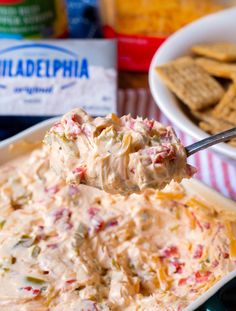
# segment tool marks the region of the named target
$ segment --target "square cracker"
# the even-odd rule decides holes
[[[211,75],[222,78],[226,78],[230,79],[232,78],[232,74],[236,74],[236,64],[229,63],[217,61],[212,59],[201,57],[195,59],[196,63],[199,65]]]
[[[193,46],[191,50],[196,54],[212,58],[217,60],[224,61],[236,61],[236,45],[231,43],[217,43],[215,44],[201,44]]]
[[[235,139],[231,139],[229,142],[230,145],[234,147],[236,147],[236,139],[234,138]]]
[[[232,73],[231,76],[231,78],[235,86],[235,90],[236,88],[236,73]]]
[[[218,102],[222,98],[224,91],[221,85],[190,57],[182,57],[167,64],[155,68],[162,79],[170,89],[173,92],[188,106],[193,110],[200,110],[204,108],[208,107]]]
[[[217,104],[213,110],[213,111],[212,115],[215,117],[231,123],[235,126],[236,126],[236,87],[234,83],[232,83],[229,87],[227,91],[220,102]]]
[[[223,121],[212,117],[213,118],[207,118],[209,119],[200,121],[199,126],[205,131],[212,134],[216,134],[223,131],[230,129],[234,127],[234,125],[228,122]]]
[[[231,128],[235,126],[232,123],[219,119],[214,116],[213,115],[212,109],[207,109],[202,111],[198,111],[192,112],[192,113],[199,122],[200,128],[202,124],[203,125],[202,128],[206,131],[212,134],[215,134],[221,131],[223,131]]]
[[[213,122],[214,117],[212,117],[212,108],[209,108],[205,109],[201,111],[191,111],[191,114],[199,121]]]
[[[213,110],[209,109],[203,112],[198,112],[194,113],[194,116],[200,121],[199,123],[199,127],[205,131],[213,135],[218,133],[229,129],[234,127],[234,125],[228,122],[216,118],[212,116],[212,111]],[[227,142],[231,145],[235,147],[236,147],[236,138],[234,138]]]
[[[210,133],[208,134],[213,134],[213,135],[218,133],[229,129],[233,127],[233,125],[228,123],[225,123],[219,120],[218,126],[214,127],[213,126],[217,124],[218,123],[214,123],[214,125],[212,126],[212,124],[205,121],[201,121],[199,124],[199,127],[206,132]],[[228,142],[231,146],[236,147],[236,138],[234,138],[228,141]]]

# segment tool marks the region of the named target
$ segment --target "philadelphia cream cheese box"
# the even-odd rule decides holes
[[[93,39],[91,40],[39,40],[35,41],[19,40],[0,40],[0,115],[9,116],[50,116],[62,114],[75,107],[80,107],[86,110],[89,114],[96,115],[104,115],[111,112],[116,112],[117,79],[116,60],[116,42],[112,40]]]

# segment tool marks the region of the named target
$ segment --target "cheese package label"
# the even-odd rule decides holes
[[[0,57],[0,115],[52,116],[62,114],[76,107],[80,107],[84,109],[89,113],[93,115],[104,115],[111,112],[116,112],[117,75],[116,64],[116,42],[113,40],[39,40],[35,41],[21,40],[1,40]]]

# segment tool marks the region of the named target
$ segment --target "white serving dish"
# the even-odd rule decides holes
[[[46,121],[40,123],[16,135],[9,139],[0,142],[0,165],[19,156],[28,151],[27,144],[23,144],[26,142],[31,144],[33,143],[42,141],[42,140],[46,132],[58,118],[53,118]],[[182,183],[188,192],[199,196],[199,192],[204,196],[205,200],[212,202],[216,206],[229,212],[236,213],[236,203],[227,198],[224,197],[215,191],[209,188],[198,181],[194,179],[182,181]],[[221,287],[227,283],[236,276],[236,269],[218,282],[211,288],[188,306],[184,311],[190,311],[194,310],[201,305],[216,293]],[[213,311],[213,309],[209,309],[209,311]],[[13,145],[16,148],[12,148]]]
[[[194,22],[182,28],[167,39],[156,52],[152,60],[149,71],[149,81],[151,92],[156,103],[167,117],[179,128],[192,137],[197,141],[209,136],[207,133],[202,130],[185,115],[177,98],[165,85],[161,80],[155,71],[155,67],[159,65],[164,64],[179,57],[190,53],[190,49],[194,44],[201,43],[226,42],[231,42],[236,43],[236,9],[235,7],[213,14],[209,15]],[[223,157],[236,163],[236,148],[223,143],[212,147],[212,149]]]

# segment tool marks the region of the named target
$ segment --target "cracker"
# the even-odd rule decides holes
[[[231,78],[235,86],[236,89],[236,73],[232,73],[231,76]]]
[[[236,89],[235,84],[232,83],[229,87],[227,91],[220,102],[217,104],[213,110],[213,116],[215,117],[231,123],[235,126],[236,126]]]
[[[224,78],[232,79],[232,74],[236,74],[236,64],[232,63],[221,62],[207,58],[201,57],[195,59],[196,63],[199,65],[210,74],[217,77]]]
[[[234,127],[235,126],[227,122],[221,121],[223,120],[217,120],[216,118],[212,118],[214,119],[206,121],[201,121],[199,124],[200,128],[201,128],[205,131],[211,134],[216,134],[223,131],[230,129]]]
[[[211,122],[203,121],[202,120],[199,124],[199,127],[206,132],[213,135],[218,133],[229,129],[233,127],[234,127],[234,125],[227,122],[222,121],[215,118],[210,119],[207,120]],[[228,142],[231,146],[236,147],[236,138],[229,140]]]
[[[213,135],[218,133],[229,129],[234,127],[234,124],[224,121],[213,116],[213,112],[211,108],[203,111],[192,111],[192,115],[199,121],[199,127],[206,132]],[[231,146],[236,147],[236,138],[229,140],[228,142]]]
[[[215,44],[201,44],[193,46],[191,50],[196,54],[212,58],[217,60],[224,61],[236,61],[236,45],[231,43],[217,43]]]
[[[195,112],[194,115],[200,122],[199,124],[201,128],[208,132],[212,134],[215,134],[221,131],[223,131],[231,128],[234,127],[234,124],[230,123],[232,122],[225,121],[220,118],[215,117],[211,109],[208,109],[208,110],[201,112]]]
[[[208,109],[200,112],[193,112],[193,114],[200,122],[199,124],[201,128],[208,132],[212,134],[216,134],[217,133],[231,128],[235,126],[231,123],[215,117],[214,115],[213,117],[213,113],[212,109]]]
[[[236,147],[236,139],[234,138],[235,139],[231,139],[229,142],[230,145],[234,147]]]
[[[197,120],[202,121],[208,121],[209,118],[212,118],[212,109],[210,108],[211,109],[207,109],[200,111],[191,111],[191,113]]]
[[[194,60],[189,57],[184,57],[173,61],[167,64],[157,67],[156,70],[162,79],[170,89],[173,92],[188,106],[193,110],[200,110],[204,108],[208,107],[218,102],[222,98],[224,91],[221,85],[203,69]]]

